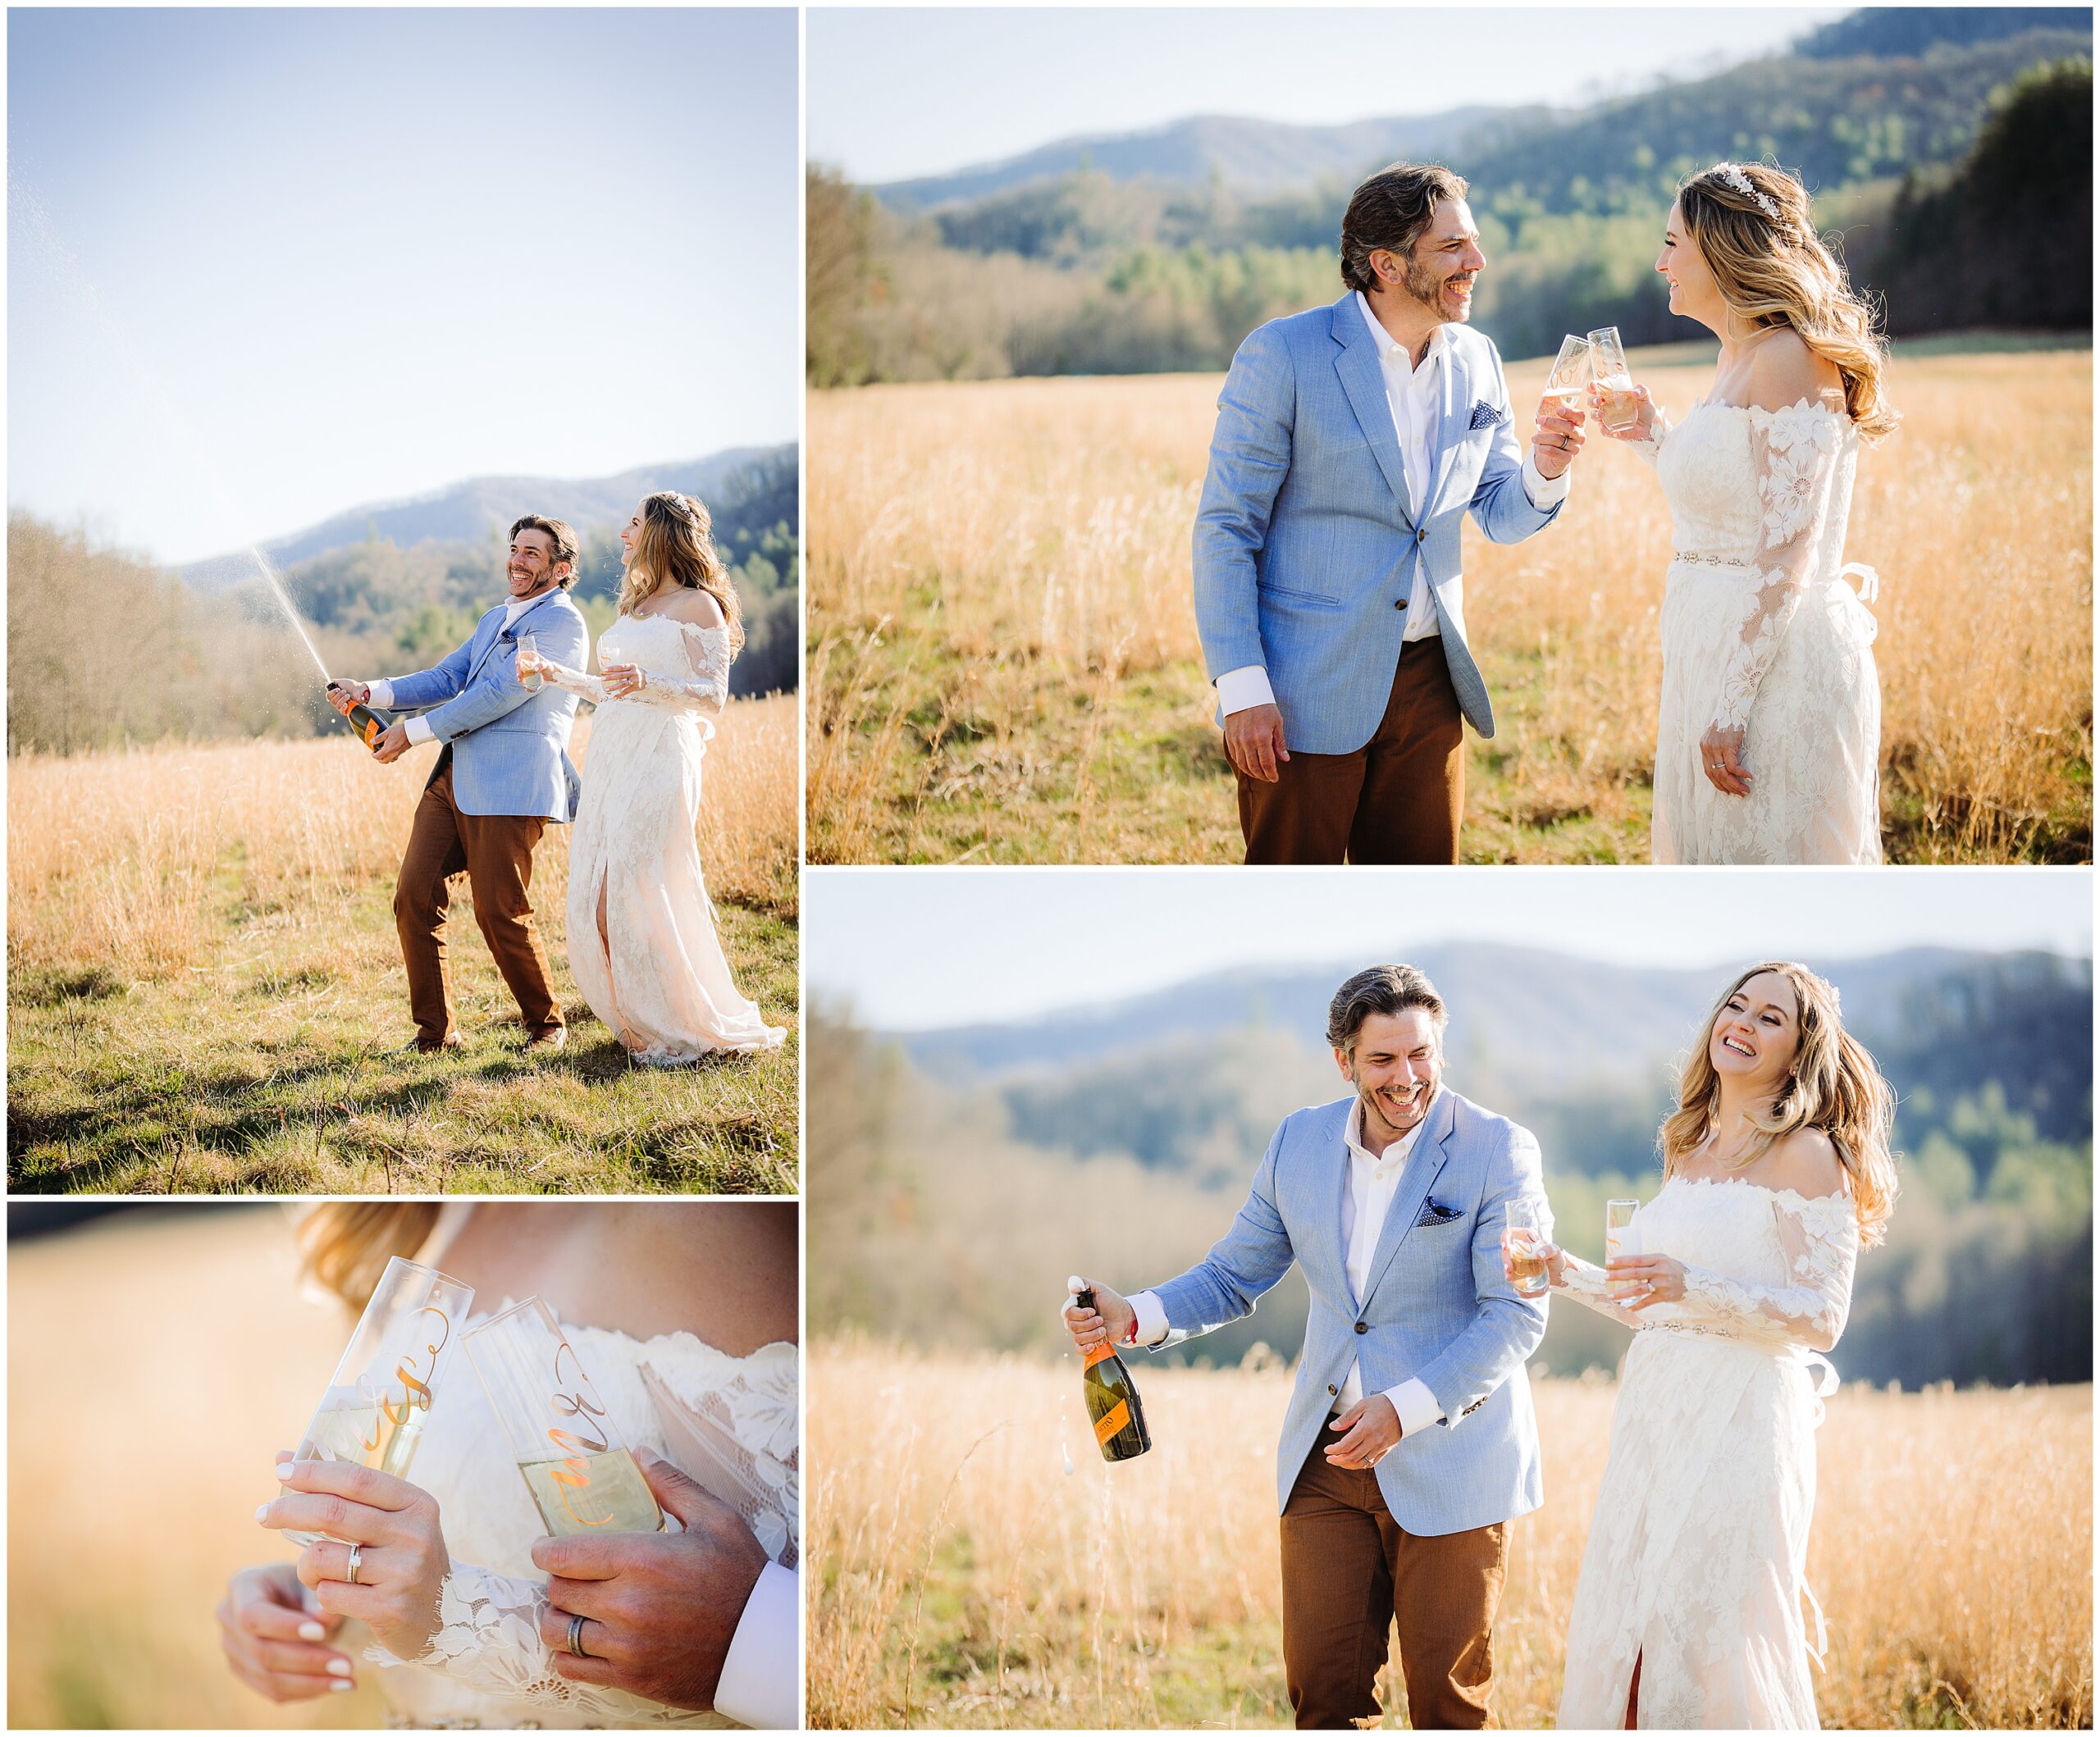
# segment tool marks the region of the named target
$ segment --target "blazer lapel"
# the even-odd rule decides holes
[[[470,683],[477,677],[486,661],[507,631],[501,618],[498,618],[486,643],[472,661],[466,678],[466,683]],[[513,629],[523,624],[543,604],[558,593],[551,589],[519,613],[512,626]]]
[[[1364,1298],[1358,1299],[1360,1306],[1376,1288],[1402,1242],[1412,1230],[1431,1188],[1446,1159],[1446,1145],[1455,1128],[1455,1113],[1450,1094],[1441,1088],[1408,1160],[1403,1179],[1391,1201],[1369,1269]]]
[[[1339,348],[1334,361],[1336,371],[1360,427],[1407,522],[1412,527],[1417,522],[1375,342],[1352,290],[1333,306],[1331,331]]]
[[[1430,506],[1424,516],[1430,517],[1437,509],[1457,452],[1468,431],[1459,424],[1459,406],[1469,404],[1469,394],[1463,390],[1457,348],[1446,335],[1440,363],[1440,401],[1432,484],[1430,491]]]

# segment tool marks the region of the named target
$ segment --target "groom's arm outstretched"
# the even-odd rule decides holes
[[[1554,520],[1572,486],[1572,464],[1583,445],[1586,414],[1542,399],[1535,420],[1529,455],[1519,447],[1502,361],[1491,344],[1489,350],[1500,417],[1490,437],[1490,449],[1468,508],[1476,522],[1491,542],[1512,543],[1530,537]]]
[[[1226,1234],[1196,1266],[1171,1281],[1128,1300],[1094,1280],[1097,1310],[1087,1311],[1075,1303],[1066,1309],[1066,1320],[1081,1347],[1106,1339],[1157,1348],[1225,1325],[1252,1312],[1259,1297],[1280,1281],[1295,1255],[1275,1201],[1275,1169],[1284,1133],[1280,1125],[1258,1170],[1248,1197]]]

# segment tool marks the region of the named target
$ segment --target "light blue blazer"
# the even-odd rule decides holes
[[[1484,737],[1494,735],[1492,707],[1466,639],[1461,596],[1461,527],[1468,510],[1491,540],[1515,543],[1550,524],[1560,507],[1534,508],[1522,483],[1522,458],[1500,358],[1491,340],[1468,326],[1449,325],[1430,499],[1412,500],[1374,341],[1352,291],[1332,305],[1274,320],[1249,335],[1235,354],[1224,387],[1194,532],[1194,591],[1198,625],[1209,678],[1253,664],[1266,668],[1290,748],[1321,755],[1354,752],[1374,735],[1390,701],[1416,564],[1426,563],[1444,651],[1463,713]]]
[[[1285,1119],[1274,1135],[1233,1227],[1195,1268],[1154,1290],[1168,1317],[1167,1345],[1244,1317],[1296,1261],[1312,1293],[1307,1336],[1279,1443],[1278,1501],[1280,1511],[1316,1438],[1335,1438],[1326,1426],[1352,1358],[1359,1360],[1363,1392],[1372,1395],[1418,1377],[1445,1413],[1439,1425],[1405,1438],[1376,1466],[1378,1484],[1394,1520],[1412,1534],[1440,1535],[1496,1523],[1535,1510],[1543,1501],[1541,1458],[1525,1365],[1546,1328],[1545,1300],[1520,1298],[1504,1279],[1500,1236],[1509,1201],[1532,1199],[1548,1228],[1539,1146],[1530,1132],[1441,1087],[1407,1160],[1376,1247],[1365,1297],[1352,1293],[1341,1229],[1350,1161],[1344,1137],[1353,1098],[1299,1111]]]
[[[565,590],[555,588],[521,613],[511,629],[504,630],[505,605],[498,605],[483,615],[469,640],[431,669],[392,679],[392,700],[398,710],[422,710],[436,738],[450,745],[454,801],[466,814],[537,817],[565,823],[575,818],[581,782],[566,753],[577,704],[575,696],[550,685],[528,693],[515,677],[517,635],[530,632],[543,656],[576,669],[588,667],[588,632],[585,620]]]

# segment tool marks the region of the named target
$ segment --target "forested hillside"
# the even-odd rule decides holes
[[[1896,335],[1972,326],[2061,331],[2090,327],[2090,11],[1906,8],[1860,15],[1810,35],[1793,52],[1565,113],[1459,112],[1415,122],[1409,154],[1448,162],[1468,177],[1488,258],[1474,317],[1512,358],[1552,352],[1563,332],[1614,322],[1631,344],[1655,344],[1704,335],[1669,313],[1652,264],[1671,196],[1685,173],[1721,157],[1764,158],[1803,176],[1858,280],[1884,298]],[[1221,368],[1253,325],[1337,294],[1334,243],[1350,187],[1394,153],[1367,154],[1344,174],[1331,165],[1359,129],[1298,129],[1296,185],[1280,164],[1292,130],[1215,118],[1130,140],[1080,141],[943,181],[861,190],[817,167],[809,180],[810,372],[814,382]],[[2017,211],[2026,241],[2017,253],[1980,244],[1998,210]],[[1208,173],[1190,166],[1207,144]]]

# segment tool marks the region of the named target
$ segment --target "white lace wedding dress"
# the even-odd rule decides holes
[[[377,1644],[368,1650],[396,1727],[552,1728],[728,1726],[728,1718],[673,1708],[614,1689],[568,1682],[553,1670],[537,1625],[546,1607],[545,1575],[531,1562],[531,1546],[546,1532],[479,1382],[463,1360],[456,1360],[426,1425],[411,1479],[436,1498],[452,1569],[440,1599],[441,1628],[421,1660],[404,1663]],[[797,1566],[799,1520],[798,1355],[792,1344],[773,1343],[746,1357],[729,1357],[686,1332],[640,1340],[612,1331],[564,1324],[564,1333],[630,1448],[647,1447],[671,1461],[743,1516],[771,1560],[788,1569]],[[785,1706],[795,1706],[794,1685],[783,1685]]]
[[[1687,1266],[1685,1300],[1630,1311],[1608,1297],[1601,1269],[1569,1256],[1566,1294],[1637,1329],[1621,1373],[1609,1452],[1570,1616],[1560,1729],[1622,1727],[1635,1660],[1640,1660],[1638,1715],[1641,1728],[1806,1729],[1818,1726],[1802,1603],[1814,1613],[1819,1664],[1823,1623],[1805,1575],[1815,1484],[1814,1434],[1836,1376],[1824,1357],[1845,1326],[1859,1242],[1856,1210],[1848,1195],[1810,1197],[1742,1182],[1672,1179],[1635,1215],[1641,1253],[1668,1255]]]
[[[737,992],[720,945],[696,840],[704,758],[727,697],[731,645],[727,628],[698,627],[660,615],[621,616],[598,641],[599,664],[633,663],[646,673],[643,689],[620,699],[608,698],[601,678],[554,664],[547,680],[596,702],[570,851],[567,941],[571,972],[589,1005],[639,1062],[682,1065],[715,1051],[750,1051],[779,1047],[786,1033],[765,1024],[756,1005]]]
[[[1880,693],[1873,652],[1874,573],[1842,560],[1860,441],[1847,417],[1806,401],[1781,411],[1700,403],[1673,429],[1658,416],[1655,440],[1634,444],[1655,463],[1673,517],[1673,554],[1662,611],[1663,684],[1654,782],[1653,855],[1656,863],[1877,863],[1881,859],[1879,800]],[[1702,770],[1701,738],[1710,727],[1747,730],[1739,758],[1753,777],[1749,796],[1723,794]]]

